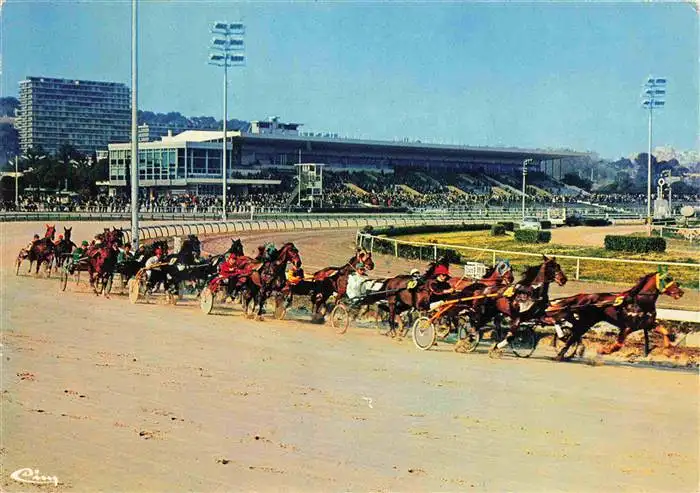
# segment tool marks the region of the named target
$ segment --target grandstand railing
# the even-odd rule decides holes
[[[246,211],[229,213],[229,219],[236,220],[283,218],[332,218],[341,216],[348,217],[363,217],[367,216],[423,218],[433,220],[437,217],[444,217],[458,219],[472,219],[493,222],[501,220],[520,221],[522,214],[519,208],[487,209],[483,208],[459,209],[427,209],[413,210],[409,213],[378,213],[368,209],[360,209],[356,212],[328,213],[294,213],[281,211],[267,212]],[[60,211],[38,211],[34,212],[0,212],[0,222],[43,221],[122,221],[131,219],[131,212],[83,211],[64,212]],[[139,218],[143,221],[213,221],[220,220],[221,212],[183,212],[166,210],[157,212],[139,212]],[[595,209],[577,209],[576,213],[589,218],[608,218],[612,220],[630,220],[637,221],[642,219],[640,215],[624,213],[605,213]],[[547,219],[547,208],[540,209],[526,209],[526,215]]]
[[[497,256],[520,257],[541,257],[546,251],[538,253],[521,252],[446,244],[409,241],[363,233],[358,231],[356,235],[356,244],[373,251],[375,239],[393,244],[394,256],[398,257],[399,245],[407,245],[426,248],[432,252],[432,260],[437,260],[438,249],[449,249],[461,251],[476,252],[483,254],[490,254],[492,266],[496,266]],[[556,254],[557,260],[564,259],[575,261],[575,280],[581,280],[581,261],[589,261],[613,264],[632,264],[658,266],[685,268],[697,270],[697,288],[700,292],[700,263],[685,263],[681,262],[634,260],[593,257],[575,256]],[[700,310],[700,306],[693,309]]]

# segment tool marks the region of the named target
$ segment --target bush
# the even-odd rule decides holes
[[[544,220],[540,221],[541,228],[546,230],[551,229],[552,225],[551,221],[547,220]]]
[[[494,236],[501,236],[505,235],[505,227],[501,224],[496,224],[492,226],[491,227],[491,235]]]
[[[413,234],[442,232],[465,231],[472,231],[489,230],[492,225],[483,223],[475,224],[463,224],[441,225],[430,225],[404,226],[400,227],[390,226],[383,228],[375,228],[371,231],[373,235],[380,235],[395,236]],[[371,232],[365,230],[369,227],[365,227],[362,232]]]
[[[514,229],[514,222],[510,221],[502,221],[497,224],[503,225],[506,231],[513,231]]]
[[[661,252],[665,252],[666,248],[666,243],[665,239],[658,237],[640,237],[628,236],[606,235],[604,243],[606,250],[617,251],[622,251],[638,253]]]
[[[606,219],[600,218],[592,218],[588,219],[584,219],[583,221],[583,225],[588,226],[607,226],[611,224],[611,222]]]
[[[516,230],[514,236],[516,241],[526,243],[549,243],[551,239],[551,232],[547,231],[523,230]]]

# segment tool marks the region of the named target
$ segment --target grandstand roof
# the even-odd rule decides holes
[[[471,146],[425,143],[418,141],[414,142],[353,139],[304,135],[256,134],[238,131],[227,131],[228,138],[242,138],[246,140],[277,142],[283,141],[294,142],[311,142],[316,144],[316,148],[326,146],[330,148],[345,147],[362,147],[409,150],[415,152],[432,152],[436,151],[473,154],[496,157],[500,156],[514,158],[544,160],[574,157],[585,157],[590,153],[582,152],[535,149],[527,149],[512,147],[477,147]],[[220,141],[224,132],[216,131],[188,130],[174,136],[164,136],[161,140],[165,143],[198,142],[202,143]]]

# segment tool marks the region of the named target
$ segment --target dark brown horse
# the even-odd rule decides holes
[[[271,257],[260,264],[252,264],[253,269],[248,274],[244,274],[241,279],[244,283],[244,308],[247,315],[250,302],[254,300],[258,308],[256,319],[261,321],[265,302],[273,292],[281,292],[287,283],[285,273],[287,263],[291,263],[295,269],[300,269],[302,264],[301,258],[298,250],[293,243],[286,243],[278,250],[271,254]]]
[[[515,286],[504,288],[499,288],[497,297],[484,299],[482,303],[486,305],[481,325],[487,320],[495,316],[494,311],[511,318],[509,330],[504,339],[494,344],[490,351],[491,355],[500,355],[504,346],[510,341],[517,331],[521,322],[539,319],[544,313],[549,304],[549,285],[554,282],[561,286],[566,284],[567,278],[554,257],[547,257],[543,255],[543,261],[540,265],[527,268],[522,277]]]
[[[56,229],[54,225],[47,224],[44,237],[34,242],[26,253],[26,257],[23,257],[23,253],[22,251],[18,257],[18,264],[24,258],[29,259],[30,263],[28,273],[31,273],[32,265],[36,261],[36,269],[35,273],[38,275],[39,269],[42,263],[46,262],[49,268],[48,272],[50,277],[51,264],[53,260],[55,252],[55,245],[53,241]]]
[[[619,331],[617,341],[609,347],[602,349],[600,353],[607,354],[619,350],[623,345],[626,338],[633,331],[644,330],[645,356],[649,354],[649,330],[652,329],[662,334],[664,338],[664,348],[670,345],[669,331],[656,322],[656,302],[661,293],[678,300],[684,293],[678,283],[663,273],[651,273],[644,276],[629,290],[615,293],[603,293],[581,294],[553,300],[547,310],[542,322],[549,325],[568,323],[571,327],[571,332],[564,345],[557,355],[556,360],[564,360],[569,350],[574,346],[574,353],[578,345],[582,343],[582,337],[591,327],[600,322],[606,322],[617,327]]]
[[[72,232],[72,228],[68,228],[64,227],[64,237],[58,243],[55,247],[55,260],[56,268],[58,269],[62,267],[67,257],[73,250],[77,245],[72,242],[71,238]]]

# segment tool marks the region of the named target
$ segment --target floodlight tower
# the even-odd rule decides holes
[[[666,85],[667,79],[663,77],[661,78],[649,76],[646,81],[643,88],[642,99],[642,106],[649,111],[648,126],[648,158],[647,181],[647,220],[649,235],[651,232],[652,218],[651,193],[652,171],[652,139],[653,117],[653,110],[665,106]]]
[[[227,215],[227,101],[228,67],[245,65],[244,42],[245,27],[241,22],[231,23],[222,21],[214,23],[210,32],[215,35],[211,41],[209,60],[209,64],[224,68],[223,122],[222,178],[222,184],[223,188],[222,199],[223,204],[222,219],[226,221]]]
[[[522,220],[526,219],[525,218],[525,213],[526,191],[526,177],[528,172],[527,167],[535,162],[531,159],[527,159],[523,161],[522,170],[523,179],[522,180]]]

